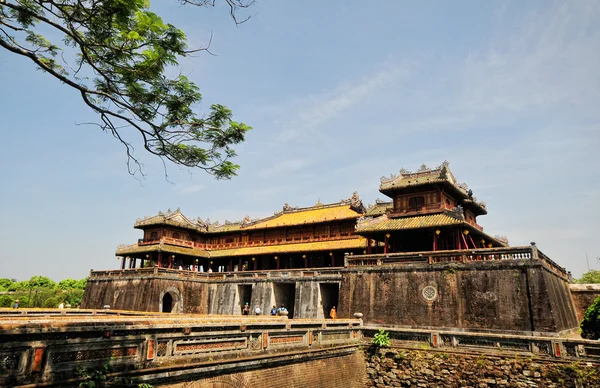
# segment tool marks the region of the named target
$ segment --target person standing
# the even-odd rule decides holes
[[[261,315],[261,310],[259,306],[257,305],[254,310],[254,314],[257,315]]]
[[[64,300],[59,304],[58,309],[62,309],[61,310],[65,308],[65,302]]]
[[[243,311],[242,310],[243,315],[249,315],[250,313],[250,308],[248,302],[246,302],[244,306]]]
[[[276,316],[277,314],[277,309],[275,305],[273,305],[271,311],[271,316]]]
[[[16,299],[12,307],[14,308],[12,309],[18,309],[20,304],[20,300],[18,299]]]
[[[330,311],[330,315],[329,313],[331,319],[336,319],[337,317],[337,313],[336,308],[334,305]]]

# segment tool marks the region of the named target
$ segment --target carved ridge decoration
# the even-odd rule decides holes
[[[438,166],[431,168],[424,164],[421,165],[418,170],[412,172],[404,168],[401,168],[398,174],[392,174],[388,177],[382,176],[380,179],[380,190],[395,186],[405,179],[410,186],[411,183],[409,179],[413,178],[415,179],[422,178],[427,175],[431,181],[447,181],[466,194],[470,191],[467,184],[463,183],[457,183],[455,178],[449,169],[449,163],[447,160]]]
[[[233,221],[225,220],[223,225],[219,221],[211,222],[208,217],[205,221],[199,216],[192,222],[181,213],[179,207],[174,211],[168,209],[166,213],[159,211],[158,215],[145,217],[136,219],[135,226],[140,226],[158,224],[172,225],[207,233],[225,231],[232,228],[240,230],[247,227],[274,219],[283,214],[305,211],[324,208],[332,208],[347,205],[353,210],[364,215],[366,209],[356,190],[351,197],[335,203],[327,204],[322,204],[319,199],[317,204],[307,207],[293,207],[285,203],[281,211],[276,212],[271,216],[252,219],[247,215],[240,221]],[[129,245],[124,244],[117,247],[121,248]]]
[[[380,223],[388,220],[388,215],[384,214],[378,217],[365,217],[365,216],[358,218],[355,226],[355,230],[359,230],[363,228],[378,224]]]

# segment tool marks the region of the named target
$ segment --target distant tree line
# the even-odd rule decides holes
[[[57,283],[47,277],[41,276],[33,276],[30,280],[18,281],[16,279],[0,278],[0,307],[11,307],[18,298],[21,308],[56,308],[63,301],[73,307],[77,307],[81,302],[84,290],[87,282],[87,278],[79,280],[71,279],[64,279]]]
[[[600,270],[589,270],[589,271],[583,274],[581,278],[577,279],[576,282],[580,284],[595,284],[600,283]]]

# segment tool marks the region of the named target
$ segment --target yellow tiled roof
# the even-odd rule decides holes
[[[264,246],[250,247],[216,250],[210,252],[210,257],[213,258],[235,256],[241,256],[286,253],[321,251],[344,249],[362,248],[366,247],[366,239],[362,237],[330,241],[299,243]]]
[[[493,237],[482,231],[465,221],[455,218],[443,213],[435,214],[421,216],[397,218],[390,219],[385,216],[381,216],[380,219],[374,219],[366,222],[362,225],[358,223],[356,233],[365,233],[415,229],[440,226],[461,225],[484,237],[488,241],[494,242],[498,246],[507,246],[507,243],[501,241],[497,238]]]
[[[157,243],[159,244],[143,245],[139,246],[138,244],[134,244],[117,248],[116,255],[121,256],[131,255],[139,253],[156,252],[163,252],[175,254],[180,254],[198,257],[209,258],[209,253],[205,249],[177,246],[161,243]]]
[[[391,202],[380,202],[373,205],[368,208],[366,214],[365,212],[365,217],[373,217],[380,216],[384,214],[385,214],[388,209],[393,209],[393,203]]]
[[[312,224],[335,220],[351,219],[355,219],[363,215],[351,209],[350,205],[342,205],[338,206],[326,206],[319,208],[312,208],[304,210],[295,210],[278,214],[271,218],[256,223],[242,229],[246,230],[268,228],[295,225]]]
[[[445,214],[431,214],[433,215],[428,215],[412,217],[408,217],[388,219],[384,219],[380,222],[373,222],[363,226],[359,225],[357,227],[357,232],[385,231],[392,230],[415,229],[436,226],[441,226],[466,224],[463,220],[459,220]]]

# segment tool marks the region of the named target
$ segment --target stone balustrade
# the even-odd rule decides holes
[[[260,278],[273,279],[279,279],[284,278],[288,279],[307,278],[312,278],[316,277],[327,280],[341,280],[341,268],[322,268],[300,269],[260,270],[256,271],[252,270],[221,272],[200,272],[159,267],[149,267],[147,268],[132,268],[116,270],[94,270],[90,271],[90,277],[95,278],[125,278],[133,276],[138,277],[142,277],[159,276],[164,278],[189,279],[203,279],[207,281],[220,280],[236,280]]]
[[[448,250],[402,253],[373,254],[363,255],[346,256],[345,263],[346,267],[392,265],[398,265],[414,263],[463,263],[477,261],[495,261],[518,260],[540,260],[546,263],[551,270],[562,276],[567,276],[567,271],[550,259],[535,247],[535,245],[530,246],[487,248],[460,250]]]
[[[575,338],[504,334],[465,332],[381,327],[377,326],[365,326],[362,330],[365,339],[371,339],[380,328],[389,332],[389,337],[394,344],[410,348],[427,349],[428,347],[469,352],[475,352],[488,353],[492,352],[513,353],[530,353],[538,357],[545,357],[562,359],[600,362],[600,342]]]
[[[211,370],[228,367],[242,369],[256,365],[280,364],[293,361],[294,357],[323,357],[325,352],[338,350],[340,355],[356,350],[361,341],[360,320],[354,319],[326,320],[290,320],[285,317],[255,316],[246,317],[145,314],[99,310],[20,310],[0,309],[0,386],[51,383],[62,386],[75,385],[85,377],[73,373],[77,370],[101,370],[104,364],[109,363],[111,373],[126,376],[143,376],[138,380],[155,383],[165,376],[164,367],[171,367],[170,382],[177,375],[186,375],[181,371],[192,366],[203,370],[204,376]]]

